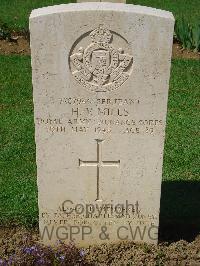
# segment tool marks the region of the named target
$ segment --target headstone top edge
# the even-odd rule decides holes
[[[83,3],[74,3],[57,5],[40,8],[32,10],[32,11],[29,18],[30,20],[39,17],[52,14],[59,13],[82,11],[97,11],[100,9],[103,11],[113,11],[134,13],[153,16],[158,17],[169,19],[175,21],[173,14],[171,12],[163,10],[150,7],[143,6],[137,5],[120,3],[100,2],[85,2]]]

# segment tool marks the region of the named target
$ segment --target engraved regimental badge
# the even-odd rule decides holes
[[[70,56],[70,68],[73,76],[80,85],[85,88],[91,91],[96,92],[108,92],[116,89],[120,87],[129,77],[131,73],[131,69],[133,61],[132,55],[126,52],[128,43],[125,39],[118,34],[114,33],[107,29],[103,25],[99,25],[99,27],[95,29],[78,41],[76,45],[72,50]],[[114,37],[120,44],[127,47],[120,48],[115,48],[113,45],[113,41]],[[88,44],[86,48],[82,48],[81,44],[86,46]],[[89,45],[87,40],[87,39],[89,40]]]

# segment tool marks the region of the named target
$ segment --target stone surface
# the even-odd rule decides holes
[[[35,128],[39,206],[39,221],[42,240],[47,244],[54,244],[58,239],[69,241],[73,239],[79,245],[97,244],[106,242],[116,242],[124,239],[156,243],[159,218],[160,195],[162,172],[163,153],[170,67],[174,20],[172,13],[145,7],[121,4],[101,3],[86,3],[62,5],[34,10],[30,17]]]

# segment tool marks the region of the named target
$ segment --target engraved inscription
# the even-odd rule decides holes
[[[106,92],[114,90],[118,88],[123,84],[124,84],[129,77],[131,73],[131,68],[133,61],[133,57],[122,48],[115,48],[112,43],[113,33],[104,26],[99,24],[99,27],[93,30],[86,38],[90,38],[90,42],[86,48],[80,47],[76,50],[70,54],[70,63],[72,74],[78,83],[88,90],[96,92]]]
[[[159,116],[155,117],[150,114],[148,116],[136,115],[136,114],[140,108],[141,104],[147,104],[144,99],[136,98],[125,98],[121,97],[117,98],[113,97],[106,98],[97,97],[93,98],[89,97],[68,97],[58,98],[57,101],[64,113],[62,115],[42,117],[35,117],[35,123],[48,132],[52,134],[61,134],[63,135],[72,133],[85,135],[88,133],[92,133],[100,135],[94,138],[104,138],[104,135],[116,134],[134,136],[148,135],[153,137],[157,135],[163,134],[164,126],[164,121]]]
[[[78,112],[80,111],[72,109],[73,113],[72,117],[68,118],[56,118],[52,119],[48,118],[44,119],[45,118],[36,118],[37,125],[46,128],[47,132],[68,134],[69,132],[76,133],[80,133],[84,134],[88,132],[96,133],[101,134],[109,134],[114,132],[118,132],[120,134],[128,134],[133,136],[140,135],[149,135],[154,136],[162,133],[163,125],[163,121],[158,119],[147,119],[143,120],[143,119],[138,120],[130,118],[126,118],[126,116],[119,118],[107,118],[107,113],[105,113],[105,118],[101,118],[97,120],[96,118],[92,117],[88,117],[87,112],[84,117],[79,117],[82,113]]]
[[[108,166],[115,167],[117,166],[118,168],[120,164],[120,160],[116,161],[103,161],[102,158],[102,143],[104,140],[97,139],[96,141],[97,143],[97,160],[95,161],[84,161],[79,159],[79,166],[96,166],[97,168],[97,197],[96,199],[97,201],[100,200],[100,189],[99,185],[100,175],[100,168],[103,167]]]

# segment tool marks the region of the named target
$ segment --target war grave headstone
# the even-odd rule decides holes
[[[168,93],[174,21],[173,15],[169,12],[146,7],[114,3],[97,3],[99,2],[61,5],[33,10],[30,17],[30,22],[35,131],[40,234],[44,244],[55,244],[57,240],[72,241],[81,246],[126,240],[140,241],[157,244],[158,232],[164,143]]]

